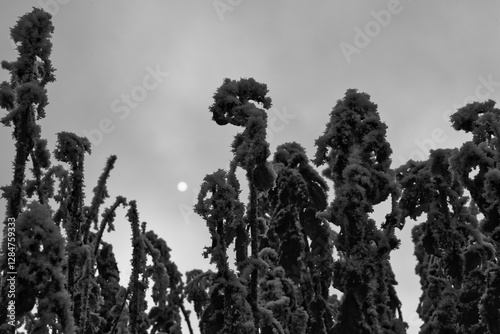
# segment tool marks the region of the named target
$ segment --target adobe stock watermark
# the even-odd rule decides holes
[[[160,85],[169,74],[168,72],[162,72],[157,64],[155,69],[149,66],[146,67],[147,74],[143,78],[141,85],[134,86],[129,93],[123,93],[111,103],[110,108],[112,112],[118,114],[118,118],[121,120],[125,120],[130,115],[131,109],[136,109],[140,103],[146,99],[150,92],[159,87]],[[85,129],[82,130],[82,134],[95,146],[99,146],[102,142],[105,134],[109,134],[113,132],[116,127],[112,119],[108,118],[104,118],[99,121],[98,127],[89,130]]]
[[[73,0],[39,0],[37,4],[45,10],[45,11],[49,13],[53,16],[57,15],[59,12],[61,5],[65,5],[72,1]]]
[[[224,21],[224,13],[229,12],[227,11],[231,12],[243,2],[243,0],[214,0],[213,3],[214,8],[221,21]]]
[[[191,222],[191,217],[195,214],[194,210],[194,206],[198,203],[198,193],[199,189],[193,188],[192,189],[192,194],[193,194],[191,206],[184,203],[179,204],[178,207],[180,213],[182,217],[185,224],[190,224]]]
[[[16,325],[16,279],[17,275],[16,266],[16,253],[17,249],[16,242],[15,219],[11,217],[7,219],[7,237],[6,235],[7,243],[7,268],[6,273],[7,289],[7,323],[13,327]]]
[[[269,144],[274,140],[276,134],[283,131],[288,124],[290,124],[290,120],[294,119],[297,115],[288,112],[285,105],[282,110],[275,108],[271,108],[268,112],[268,127],[266,133],[266,139]]]
[[[353,60],[350,58],[355,54],[360,54],[362,49],[366,48],[371,43],[372,39],[376,37],[381,33],[382,29],[387,27],[391,23],[393,16],[399,14],[403,11],[403,7],[399,0],[390,0],[387,5],[387,9],[383,9],[377,12],[373,10],[369,11],[373,19],[366,23],[363,30],[357,26],[354,27],[355,34],[352,45],[343,41],[339,45],[340,48],[348,64]]]
[[[449,123],[449,117],[459,109],[469,103],[477,101],[485,101],[491,98],[491,94],[495,92],[496,88],[500,88],[500,82],[496,82],[493,80],[493,76],[494,75],[490,74],[485,78],[479,75],[478,79],[479,83],[476,87],[474,91],[474,95],[470,95],[465,98],[461,105],[457,104],[454,104],[453,107],[447,110],[443,114],[443,120]]]
[[[431,132],[431,136],[422,140],[415,139],[414,144],[419,148],[410,152],[406,159],[401,155],[397,157],[398,167],[404,164],[409,160],[422,161],[427,159],[430,149],[435,150],[438,148],[438,144],[443,144],[448,138],[442,128],[436,127]],[[453,104],[452,108],[446,110],[442,116],[443,121],[449,123],[449,117],[460,108],[470,103],[477,101],[484,101],[489,99],[496,89],[500,88],[500,81],[494,81],[492,73],[487,76],[487,78],[480,76],[478,78],[479,83],[474,90],[474,95],[470,95],[464,98],[462,104]]]

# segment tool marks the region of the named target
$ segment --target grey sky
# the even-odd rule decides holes
[[[231,157],[230,144],[235,133],[240,130],[230,126],[221,127],[212,122],[208,108],[212,103],[212,95],[225,78],[251,77],[268,85],[274,106],[269,115],[273,120],[271,150],[285,141],[297,141],[305,147],[311,159],[315,151],[314,140],[322,134],[332,108],[350,87],[369,94],[378,107],[382,119],[388,126],[388,137],[393,149],[395,167],[410,158],[423,159],[431,147],[457,147],[469,137],[453,132],[446,117],[469,99],[483,100],[488,97],[500,102],[500,1],[468,1],[283,1],[208,0],[188,1],[61,1],[1,1],[0,5],[0,60],[15,60],[16,54],[7,34],[20,15],[44,4],[54,15],[53,53],[51,58],[56,69],[56,82],[48,86],[50,104],[42,124],[42,134],[53,151],[57,131],[71,131],[81,135],[86,131],[95,134],[93,153],[86,160],[86,181],[89,197],[108,156],[116,153],[118,159],[109,184],[111,198],[120,195],[137,200],[140,217],[169,244],[174,259],[182,272],[195,268],[208,268],[208,261],[201,256],[202,248],[210,243],[205,223],[189,211],[204,176],[220,168],[226,168]],[[405,317],[412,327],[407,333],[418,333],[418,323],[415,310],[420,292],[409,232],[415,222],[409,222],[401,235],[404,244],[392,257]],[[117,231],[104,237],[114,241],[123,279],[128,275],[130,229],[123,210],[118,213]],[[11,163],[14,151],[10,128],[0,131],[1,148],[0,185],[11,182]],[[189,187],[183,194],[176,190],[178,181],[186,181]],[[106,131],[100,141],[96,133],[101,124]],[[350,54],[344,51],[347,44],[358,51]],[[1,70],[0,80],[8,80],[7,71]],[[150,72],[160,72],[156,81]]]

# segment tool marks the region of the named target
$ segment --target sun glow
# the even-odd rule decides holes
[[[178,183],[177,186],[178,191],[183,192],[185,192],[187,190],[188,186],[186,182],[182,181]]]

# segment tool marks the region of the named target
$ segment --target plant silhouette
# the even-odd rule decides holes
[[[500,333],[500,111],[493,100],[469,103],[450,116],[451,128],[473,136],[459,148],[433,149],[425,161],[409,161],[394,169],[390,166],[392,149],[386,138],[387,128],[369,95],[350,88],[334,106],[323,134],[317,138],[314,159],[310,161],[302,144],[290,142],[279,145],[272,155],[267,138],[267,114],[272,105],[267,85],[250,78],[224,79],[213,95],[213,104],[208,107],[213,121],[220,126],[233,125],[240,129],[230,144],[232,155],[227,167],[204,176],[193,211],[205,221],[211,238],[203,253],[213,267],[209,270],[191,269],[184,276],[173,261],[167,242],[140,220],[138,201],[119,196],[111,200],[107,185],[118,156],[110,155],[88,201],[85,197],[85,160],[93,151],[88,139],[67,131],[58,132],[52,156],[38,124],[48,109],[47,85],[56,79],[51,61],[52,15],[35,7],[16,22],[9,32],[19,54],[15,61],[2,61],[2,68],[10,73],[10,81],[0,82],[0,107],[6,111],[0,122],[13,130],[14,152],[12,181],[0,189],[7,202],[0,258],[0,333],[59,334],[181,334],[183,321],[189,333],[194,334],[187,302],[192,304],[201,334],[344,334],[403,334],[407,330],[396,289],[397,281],[390,262],[391,252],[401,245],[395,230],[405,228],[410,220],[419,220],[411,229],[422,293],[417,311],[423,322],[419,333]],[[106,241],[106,234],[115,231],[115,219],[127,219],[131,234],[130,276],[125,285],[121,280],[113,245]],[[384,219],[376,222],[372,214],[382,202],[391,205]],[[15,252],[15,297],[10,292],[14,248]],[[15,243],[7,236],[12,220],[15,224]],[[246,183],[237,178],[243,171]],[[249,193],[246,201],[241,198],[244,192]]]

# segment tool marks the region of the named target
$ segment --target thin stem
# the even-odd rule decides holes
[[[120,319],[123,312],[123,310],[126,304],[127,298],[129,294],[130,290],[131,289],[127,288],[126,293],[124,297],[124,299],[121,306],[120,311],[116,319],[115,319],[113,327],[110,333],[110,334],[114,334],[115,331],[118,324],[119,320]]]

